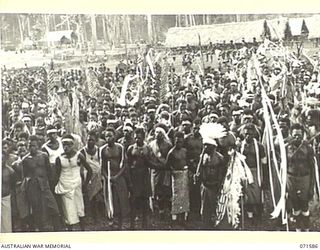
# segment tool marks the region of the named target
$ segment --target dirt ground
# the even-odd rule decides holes
[[[217,227],[208,228],[202,223],[200,218],[191,213],[185,225],[173,225],[169,212],[166,215],[164,219],[160,219],[158,213],[150,213],[148,227],[144,229],[142,227],[141,217],[136,218],[135,226],[136,226],[134,230],[148,230],[156,231],[169,230],[217,230],[230,231],[230,230],[239,231],[295,231],[295,226],[293,222],[289,222],[289,227],[283,226],[278,226],[277,219],[271,219],[270,215],[272,211],[270,194],[268,192],[265,194],[264,211],[261,223],[257,224],[248,220],[246,217],[244,220],[244,225],[242,229],[241,216],[239,227],[236,229],[232,228],[225,218]],[[119,231],[116,218],[114,225],[110,225],[108,219],[101,216],[96,223],[89,215],[85,218],[86,224],[86,231]],[[310,205],[311,214],[310,219],[310,231],[316,232],[320,232],[320,212],[319,208],[320,204],[319,202],[311,202]],[[121,230],[127,231],[131,231],[129,220],[127,217]],[[76,226],[75,230],[80,230],[80,228]]]

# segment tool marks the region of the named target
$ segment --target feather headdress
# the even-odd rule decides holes
[[[200,126],[200,130],[199,131],[203,139],[203,143],[206,144],[206,143],[208,144],[217,145],[216,139],[219,139],[226,136],[227,135],[227,131],[226,130],[221,124],[215,123],[205,123]]]

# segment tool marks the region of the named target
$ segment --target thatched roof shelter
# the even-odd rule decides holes
[[[293,37],[308,36],[309,31],[307,27],[304,19],[302,18],[291,18],[288,20],[288,24],[287,29],[289,29],[285,31],[285,33],[288,32],[289,36],[288,38]]]
[[[279,18],[275,19],[267,20],[267,23],[270,29],[271,36],[271,40],[277,40],[284,39],[285,35],[285,31],[288,24],[288,19],[286,18]]]
[[[313,39],[320,38],[320,15],[314,15],[314,16],[306,18],[305,17],[305,22],[307,27],[309,31],[308,39]]]
[[[203,25],[188,27],[178,27],[170,28],[167,33],[165,45],[168,47],[180,47],[188,45],[195,46],[199,45],[199,40],[198,36],[200,36],[202,45],[206,45],[211,42],[213,43],[225,41],[229,43],[231,39],[235,43],[241,43],[243,37],[247,41],[251,41],[255,37],[257,41],[262,41],[264,36],[270,35],[270,31],[267,24],[264,20],[256,20],[258,21],[242,22],[238,22],[228,23],[209,25]]]

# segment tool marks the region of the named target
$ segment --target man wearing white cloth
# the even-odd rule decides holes
[[[80,172],[80,165],[84,166],[88,173],[84,182],[83,188],[86,189],[88,184],[91,179],[92,174],[92,170],[82,154],[78,152],[74,149],[74,138],[70,135],[64,135],[62,141],[64,152],[61,156],[57,157],[56,162],[58,173],[59,179],[57,184],[55,187],[55,193],[61,195],[62,203],[62,207],[64,215],[65,222],[69,231],[73,230],[73,225],[80,223],[81,230],[84,230],[84,224],[82,219],[85,215],[84,210],[84,204],[82,190],[82,182]]]

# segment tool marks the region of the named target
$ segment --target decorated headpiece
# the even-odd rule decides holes
[[[199,134],[200,133],[203,139],[203,144],[209,144],[217,146],[217,144],[216,140],[226,136],[227,133],[225,128],[220,124],[216,123],[205,123],[200,126]]]

